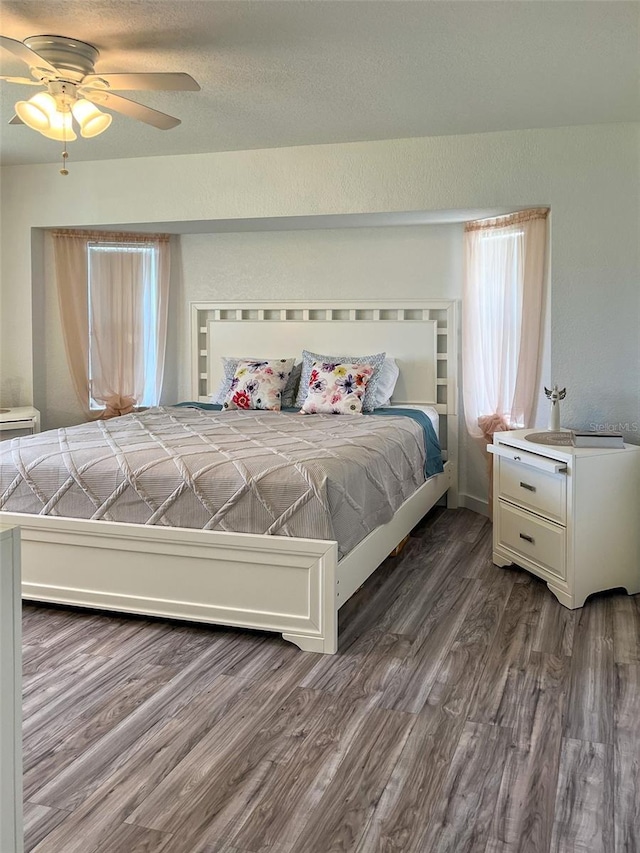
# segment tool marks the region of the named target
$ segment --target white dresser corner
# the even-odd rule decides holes
[[[23,849],[23,837],[21,703],[21,588],[19,528],[0,525],[0,683],[3,687],[0,691],[0,852],[20,853]]]

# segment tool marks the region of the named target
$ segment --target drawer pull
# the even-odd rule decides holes
[[[536,544],[534,538],[526,534],[520,532],[519,537],[522,539],[532,544]]]
[[[521,481],[519,484],[522,488],[535,493],[536,491],[536,487],[534,486]]]

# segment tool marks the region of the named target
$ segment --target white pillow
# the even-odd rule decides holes
[[[399,368],[394,358],[386,357],[379,372],[377,385],[374,393],[373,404],[373,408],[380,408],[389,405],[392,396],[399,376]]]

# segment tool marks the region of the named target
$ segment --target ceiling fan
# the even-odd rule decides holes
[[[111,115],[101,112],[100,106],[141,121],[162,130],[170,129],[180,124],[179,119],[114,93],[114,90],[185,91],[200,91],[200,86],[189,74],[160,72],[144,73],[95,73],[95,65],[100,53],[93,45],[74,39],[53,35],[27,37],[23,42],[0,35],[0,45],[30,67],[31,77],[0,76],[0,80],[45,88],[29,99],[18,101],[15,106],[16,114],[8,124],[25,124],[45,136],[64,142],[63,160],[67,158],[66,143],[76,139],[73,121],[78,125],[82,136],[88,138],[96,136],[108,128],[112,120]],[[67,174],[67,170],[63,168],[60,173]]]

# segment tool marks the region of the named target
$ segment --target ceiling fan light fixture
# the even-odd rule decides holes
[[[51,118],[50,126],[45,130],[41,130],[40,133],[48,138],[65,143],[76,140],[77,136],[73,130],[72,123],[72,115],[70,111],[64,112],[57,111]]]
[[[55,100],[48,92],[39,92],[27,101],[20,101],[15,104],[15,110],[22,122],[32,129],[43,133],[50,129],[53,117],[57,114],[57,105]]]
[[[84,138],[92,138],[104,132],[110,125],[112,121],[112,116],[102,112],[92,103],[85,99],[79,99],[73,104],[72,109],[73,116],[80,126],[81,134]]]
[[[179,125],[180,120],[129,98],[114,94],[112,90],[199,91],[201,87],[190,75],[182,72],[171,72],[95,73],[95,65],[100,53],[92,44],[58,35],[33,36],[20,41],[0,34],[0,46],[28,66],[33,78],[0,76],[0,80],[27,85],[40,85],[46,88],[28,100],[16,102],[16,115],[10,120],[9,124],[23,124],[46,137],[63,143],[61,175],[67,175],[67,143],[78,139],[74,129],[74,121],[79,127],[83,138],[92,138],[107,130],[112,121],[111,110],[162,130],[168,130]],[[106,103],[109,112],[103,113],[98,107]]]

